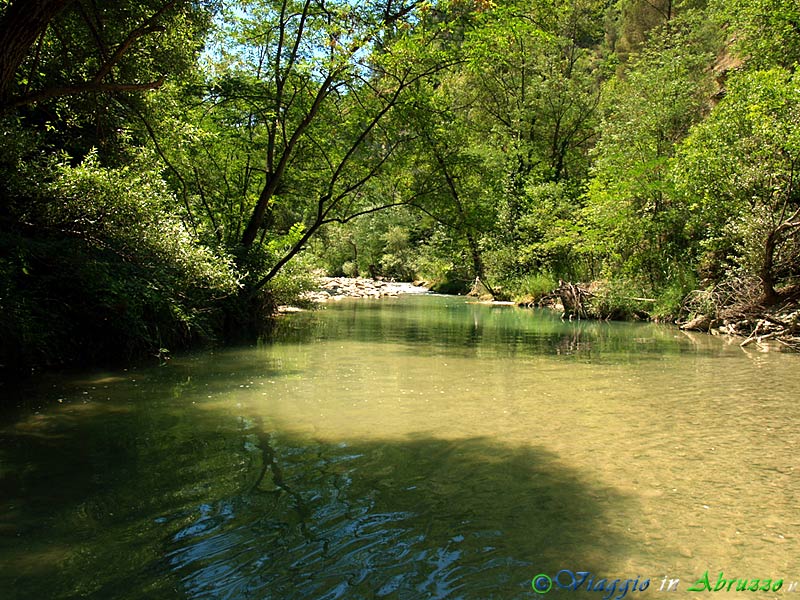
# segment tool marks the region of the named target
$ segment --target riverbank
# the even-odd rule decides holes
[[[729,309],[718,315],[701,314],[679,326],[683,331],[698,331],[715,335],[731,335],[745,338],[739,345],[744,348],[752,344],[762,345],[766,342],[772,341],[796,352],[800,352],[800,308],[795,301],[770,310],[758,307],[746,311]]]
[[[319,277],[319,289],[304,293],[302,299],[308,301],[319,303],[342,300],[348,298],[376,298],[397,296],[403,294],[428,294],[430,290],[426,287],[407,282],[397,282],[389,280],[372,279],[358,277],[354,278],[344,277]]]
[[[678,315],[664,319],[654,318],[645,305],[655,303],[655,299],[631,297],[618,294],[609,294],[598,281],[586,286],[561,281],[557,289],[542,297],[536,305],[562,311],[562,318],[574,318],[608,320],[628,320],[663,321],[675,324],[683,331],[694,331],[715,335],[727,335],[745,338],[740,344],[743,348],[754,343],[760,346],[765,342],[772,341],[794,351],[800,351],[800,292],[788,290],[784,293],[784,301],[778,305],[767,307],[760,303],[758,292],[752,292],[748,295],[738,291],[738,296],[745,296],[745,300],[737,299],[737,294],[731,294],[726,298],[708,291],[695,291],[685,299]]]

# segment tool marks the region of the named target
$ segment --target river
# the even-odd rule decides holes
[[[798,445],[800,438],[800,356],[740,348],[736,340],[681,332],[671,327],[633,323],[561,322],[552,312],[473,304],[455,297],[411,296],[331,303],[323,310],[283,316],[272,343],[177,356],[163,366],[42,376],[6,393],[0,425],[0,594],[1,598],[406,599],[536,599],[531,580],[541,574],[557,581],[548,597],[617,598],[627,578],[626,598],[661,598],[672,580],[674,598],[705,598],[709,593],[692,591],[707,570],[711,587],[730,579],[785,581],[777,592],[719,592],[714,596],[783,598],[792,581],[800,581]],[[570,584],[570,573],[590,572],[579,591],[558,591],[558,584]]]

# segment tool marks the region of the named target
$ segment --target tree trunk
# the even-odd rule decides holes
[[[775,283],[773,274],[774,256],[778,240],[779,230],[775,228],[767,237],[765,244],[765,253],[764,260],[761,271],[761,275],[763,296],[762,300],[765,305],[769,306],[778,303],[779,297],[774,286]]]
[[[267,180],[261,193],[243,234],[241,244],[245,248],[250,248],[256,239],[259,230],[262,226],[271,200],[274,196],[280,182],[280,175],[269,174]]]
[[[475,277],[480,278],[483,282],[484,278],[484,267],[479,247],[477,241],[469,230],[466,234],[466,239],[467,239],[473,264],[473,268]]]
[[[54,17],[74,0],[17,0],[11,2],[0,17],[0,110],[8,104],[15,76],[20,66],[25,59],[36,40],[45,30]]]

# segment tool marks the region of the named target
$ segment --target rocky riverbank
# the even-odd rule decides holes
[[[411,283],[363,278],[333,277],[321,277],[318,290],[306,292],[304,299],[319,303],[341,300],[347,298],[376,298],[396,296],[403,294],[422,294],[430,292],[428,288]]]
[[[731,301],[738,296],[748,298],[745,285],[726,295],[719,291],[699,291],[691,293],[684,302],[682,313],[692,318],[669,320],[685,331],[697,331],[714,335],[730,335],[745,338],[739,345],[743,348],[753,344],[766,349],[766,342],[773,342],[800,353],[800,288],[784,292],[785,299],[782,305],[766,308],[758,300],[760,292],[757,285],[749,292],[749,301]],[[540,298],[536,306],[553,308],[562,311],[562,318],[631,320],[651,320],[652,316],[642,308],[656,299],[616,296],[610,303],[597,282],[587,286],[560,281],[558,288]]]
[[[761,345],[765,342],[770,341],[776,342],[795,351],[800,351],[800,310],[795,303],[784,307],[770,311],[763,310],[750,311],[746,313],[730,311],[728,315],[715,317],[704,315],[700,315],[681,326],[681,330],[700,331],[712,334],[734,335],[746,338],[739,346],[745,347],[751,344]]]

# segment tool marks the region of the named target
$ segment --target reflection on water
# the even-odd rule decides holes
[[[565,568],[612,578],[652,578],[651,595],[665,576],[680,578],[680,597],[704,597],[686,590],[705,570],[737,577],[800,579],[797,456],[800,385],[797,355],[740,351],[735,343],[646,324],[564,323],[547,313],[471,304],[455,298],[411,297],[392,300],[346,302],[282,320],[276,343],[179,358],[163,368],[45,380],[18,393],[0,428],[0,590],[3,598],[532,598],[531,577]],[[603,593],[570,593],[570,597],[604,597]]]

